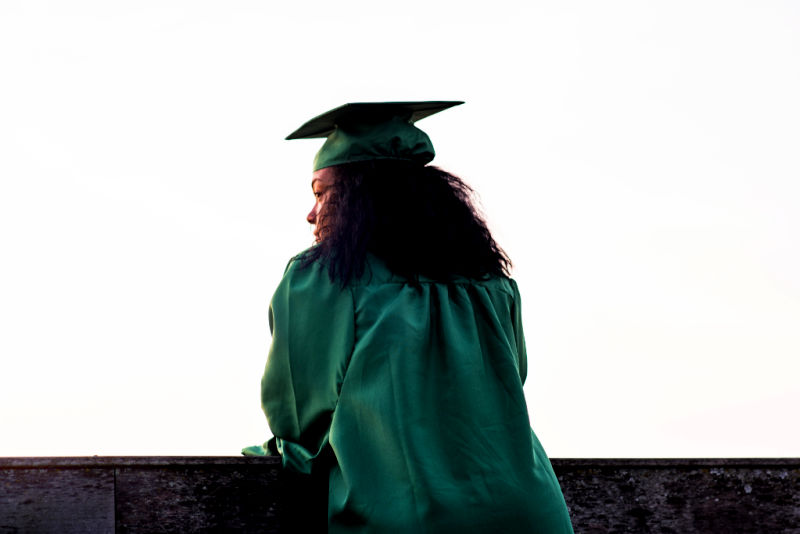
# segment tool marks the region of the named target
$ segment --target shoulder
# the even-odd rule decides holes
[[[293,290],[333,286],[333,283],[328,275],[327,269],[320,260],[314,260],[308,255],[311,249],[307,249],[292,257],[287,264],[279,286],[279,290],[293,289]]]
[[[326,267],[318,261],[307,262],[301,253],[290,260],[281,279],[272,297],[270,305],[273,309],[308,315],[331,313],[333,309],[341,310],[343,306],[352,307],[352,295],[349,289],[331,281]]]
[[[512,278],[504,278],[507,282],[508,286],[511,290],[516,299],[520,299],[520,292],[516,281]]]
[[[517,285],[514,279],[504,276],[490,276],[480,279],[464,279],[464,283],[483,287],[490,291],[496,291],[507,294],[513,297],[517,297],[519,293]]]
[[[494,303],[494,306],[511,310],[518,309],[521,303],[519,291],[516,282],[511,278],[504,276],[492,276],[482,279],[471,279],[461,282],[469,287],[468,291],[477,295],[484,295]]]

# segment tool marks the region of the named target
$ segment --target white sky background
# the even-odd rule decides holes
[[[477,189],[495,235],[511,256],[522,294],[531,373],[526,388],[534,428],[553,457],[800,456],[800,362],[800,98],[800,4],[787,1],[595,2],[258,2],[252,1],[54,2],[2,0],[0,15],[0,455],[232,454],[269,436],[259,404],[259,383],[268,347],[267,304],[288,259],[313,241],[304,217],[311,206],[310,165],[320,141],[282,141],[301,122],[345,102],[373,100],[467,100],[467,104],[420,122],[438,148],[435,163],[463,177]]]

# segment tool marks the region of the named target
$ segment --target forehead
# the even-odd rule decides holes
[[[332,168],[328,167],[315,171],[312,175],[312,179],[311,183],[313,189],[316,183],[317,186],[327,187],[333,184],[335,180],[335,174]]]

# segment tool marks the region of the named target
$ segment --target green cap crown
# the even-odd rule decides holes
[[[423,165],[431,161],[435,154],[432,144],[427,134],[415,126],[414,122],[438,112],[463,103],[459,101],[430,101],[426,102],[395,102],[349,103],[327,112],[310,120],[285,139],[319,138],[324,137],[328,138],[315,156],[314,171],[324,168],[345,163],[384,159],[395,159],[415,161]]]

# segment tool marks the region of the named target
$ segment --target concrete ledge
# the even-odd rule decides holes
[[[582,534],[627,533],[675,534],[679,533],[750,534],[776,533],[800,534],[800,459],[628,459],[552,460],[563,489],[576,532]]]
[[[277,458],[213,457],[57,457],[49,458],[0,458],[0,534],[15,533],[208,532],[283,532],[278,511],[285,488]],[[771,533],[800,534],[800,459],[552,459],[553,466],[560,480],[577,533]]]
[[[280,492],[278,477],[280,463],[277,458],[205,457],[84,457],[78,458],[0,458],[0,533],[75,534],[124,532],[129,533],[171,532],[178,533],[211,532],[281,532],[276,510]]]

